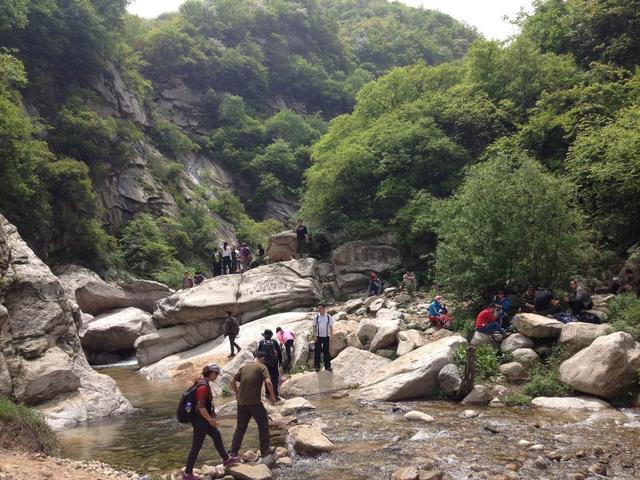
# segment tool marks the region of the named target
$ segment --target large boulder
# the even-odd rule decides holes
[[[513,324],[518,332],[526,336],[536,338],[555,338],[559,336],[564,325],[562,322],[551,318],[540,315],[528,313],[521,313],[514,316]]]
[[[285,231],[270,237],[267,249],[267,254],[271,263],[275,262],[288,261],[299,257],[297,250],[297,236],[295,232],[291,231]]]
[[[358,323],[351,320],[344,321],[339,321],[334,323],[333,332],[330,343],[330,354],[331,358],[335,358],[341,352],[349,346],[348,339],[358,328]]]
[[[150,313],[131,307],[98,316],[82,327],[80,334],[82,346],[94,352],[111,352],[121,350],[133,350],[135,341],[141,336],[149,334],[155,330]]]
[[[289,440],[297,454],[301,456],[309,456],[313,457],[325,453],[333,451],[335,447],[322,431],[320,428],[309,425],[299,425],[290,428],[288,434]]]
[[[158,327],[167,327],[184,324],[190,324],[206,321],[223,321],[227,311],[232,311],[240,318],[241,322],[246,322],[262,317],[269,311],[290,311],[297,308],[315,306],[320,299],[322,289],[317,277],[317,260],[307,258],[258,267],[240,275],[224,275],[207,280],[197,287],[180,291],[162,300],[154,313],[154,321]]]
[[[0,313],[0,380],[2,393],[13,399],[29,404],[36,405],[43,411],[48,422],[56,429],[68,428],[80,422],[132,411],[130,403],[124,398],[113,380],[92,370],[86,360],[77,333],[77,327],[81,321],[80,312],[67,297],[59,281],[42,261],[36,257],[19,235],[16,228],[0,214],[0,299],[3,303]],[[100,390],[100,394],[90,398],[89,392]]]
[[[451,397],[457,393],[462,383],[462,377],[458,368],[454,363],[449,363],[442,368],[438,374],[438,383],[440,391],[444,393],[446,396]]]
[[[97,315],[121,308],[134,307],[153,314],[157,302],[171,294],[171,290],[166,286],[156,282],[139,281],[125,288],[116,287],[109,285],[104,282],[91,281],[76,290],[75,295],[78,305],[83,312],[93,315]]]
[[[564,325],[558,342],[564,346],[573,353],[577,352],[591,345],[596,338],[606,335],[610,330],[610,325],[602,325],[579,322],[574,322]]]
[[[237,464],[228,468],[227,471],[235,480],[272,480],[272,473],[268,467],[264,464],[250,465],[252,464]]]
[[[380,322],[379,327],[371,341],[370,347],[370,351],[375,352],[391,346],[395,344],[397,335],[400,331],[402,326],[402,315],[400,312],[389,310],[388,313],[382,311],[387,309],[378,310],[377,318]]]
[[[618,332],[612,334],[600,337],[594,340],[592,344],[562,363],[560,367],[560,374],[561,380],[579,392],[590,394],[607,399],[611,399],[638,380],[637,372],[640,367],[640,344],[633,339],[628,333]]]
[[[390,363],[390,360],[369,352],[352,347],[349,347],[332,360],[333,372],[311,372],[292,375],[290,379],[282,385],[282,393],[287,396],[305,396],[339,391],[359,386],[370,372],[375,371]]]
[[[372,271],[379,272],[386,272],[400,265],[401,257],[399,250],[393,247],[379,243],[360,241],[346,243],[333,251],[331,255],[331,260],[334,266],[335,274],[353,273],[357,272],[367,274]]]
[[[556,411],[561,410],[602,410],[612,408],[607,402],[597,398],[584,396],[585,397],[538,397],[533,399],[531,403],[532,407],[551,409]]]
[[[336,279],[336,283],[341,292],[345,294],[348,293],[352,293],[361,291],[366,290],[369,282],[369,277],[361,273],[345,273],[347,274],[338,275]]]
[[[501,342],[501,348],[502,352],[506,353],[510,353],[517,349],[530,348],[534,348],[534,343],[532,339],[520,333],[510,335]]]
[[[397,333],[397,339],[398,345],[396,353],[399,357],[407,354],[414,350],[423,346],[424,344],[424,339],[421,331],[415,330],[405,330]]]
[[[67,297],[75,303],[77,303],[75,295],[76,290],[91,282],[105,283],[98,274],[81,266],[70,264],[56,268],[55,273],[61,283]]]
[[[461,405],[486,405],[490,402],[491,398],[491,394],[488,388],[483,385],[475,385],[469,394],[462,400]]]
[[[468,343],[462,336],[452,336],[428,344],[401,357],[370,374],[366,379],[360,393],[361,398],[368,400],[393,401],[417,398],[423,398],[436,392],[438,388],[438,375],[440,371],[446,364],[450,363],[453,355],[460,347]]]

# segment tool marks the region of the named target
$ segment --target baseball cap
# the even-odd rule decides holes
[[[215,373],[220,374],[220,368],[218,364],[214,363],[210,364],[207,364],[207,365],[203,367],[202,374],[205,375],[211,373]]]

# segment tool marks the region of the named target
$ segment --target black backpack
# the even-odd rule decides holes
[[[262,342],[262,346],[261,350],[265,356],[265,363],[269,364],[273,364],[278,362],[278,357],[276,347],[274,341],[271,339],[264,339]]]
[[[176,411],[176,417],[179,423],[190,423],[197,408],[195,398],[195,393],[198,387],[205,385],[209,386],[207,381],[200,380],[184,392],[181,396]]]

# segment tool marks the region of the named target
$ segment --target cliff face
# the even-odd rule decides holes
[[[80,322],[80,311],[72,306],[67,298],[59,281],[50,270],[31,250],[21,238],[16,228],[0,214],[0,393],[17,401],[38,406],[54,429],[68,428],[80,422],[128,412],[133,408],[117,387],[114,380],[91,369],[84,356],[76,330]]]

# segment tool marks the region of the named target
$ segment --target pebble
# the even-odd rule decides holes
[[[523,447],[527,447],[531,446],[531,442],[530,442],[526,440],[519,440],[517,443],[518,446]]]
[[[460,418],[470,419],[473,418],[477,417],[479,414],[478,412],[468,409],[470,410],[465,410],[461,415],[460,413]]]
[[[541,456],[539,456],[534,460],[534,464],[537,468],[542,469],[546,469],[547,467],[547,463],[545,458]]]
[[[587,476],[581,473],[574,473],[571,477],[572,480],[585,480]]]
[[[528,450],[533,451],[539,451],[544,450],[544,446],[541,444],[534,444],[528,448]]]
[[[509,463],[505,465],[505,468],[508,470],[516,472],[520,469],[519,465],[515,463]]]
[[[601,464],[593,464],[589,469],[590,472],[596,474],[604,476],[607,476],[607,468],[605,465]]]
[[[559,452],[555,451],[548,453],[547,457],[552,460],[557,461],[561,460],[563,457],[563,455]]]

